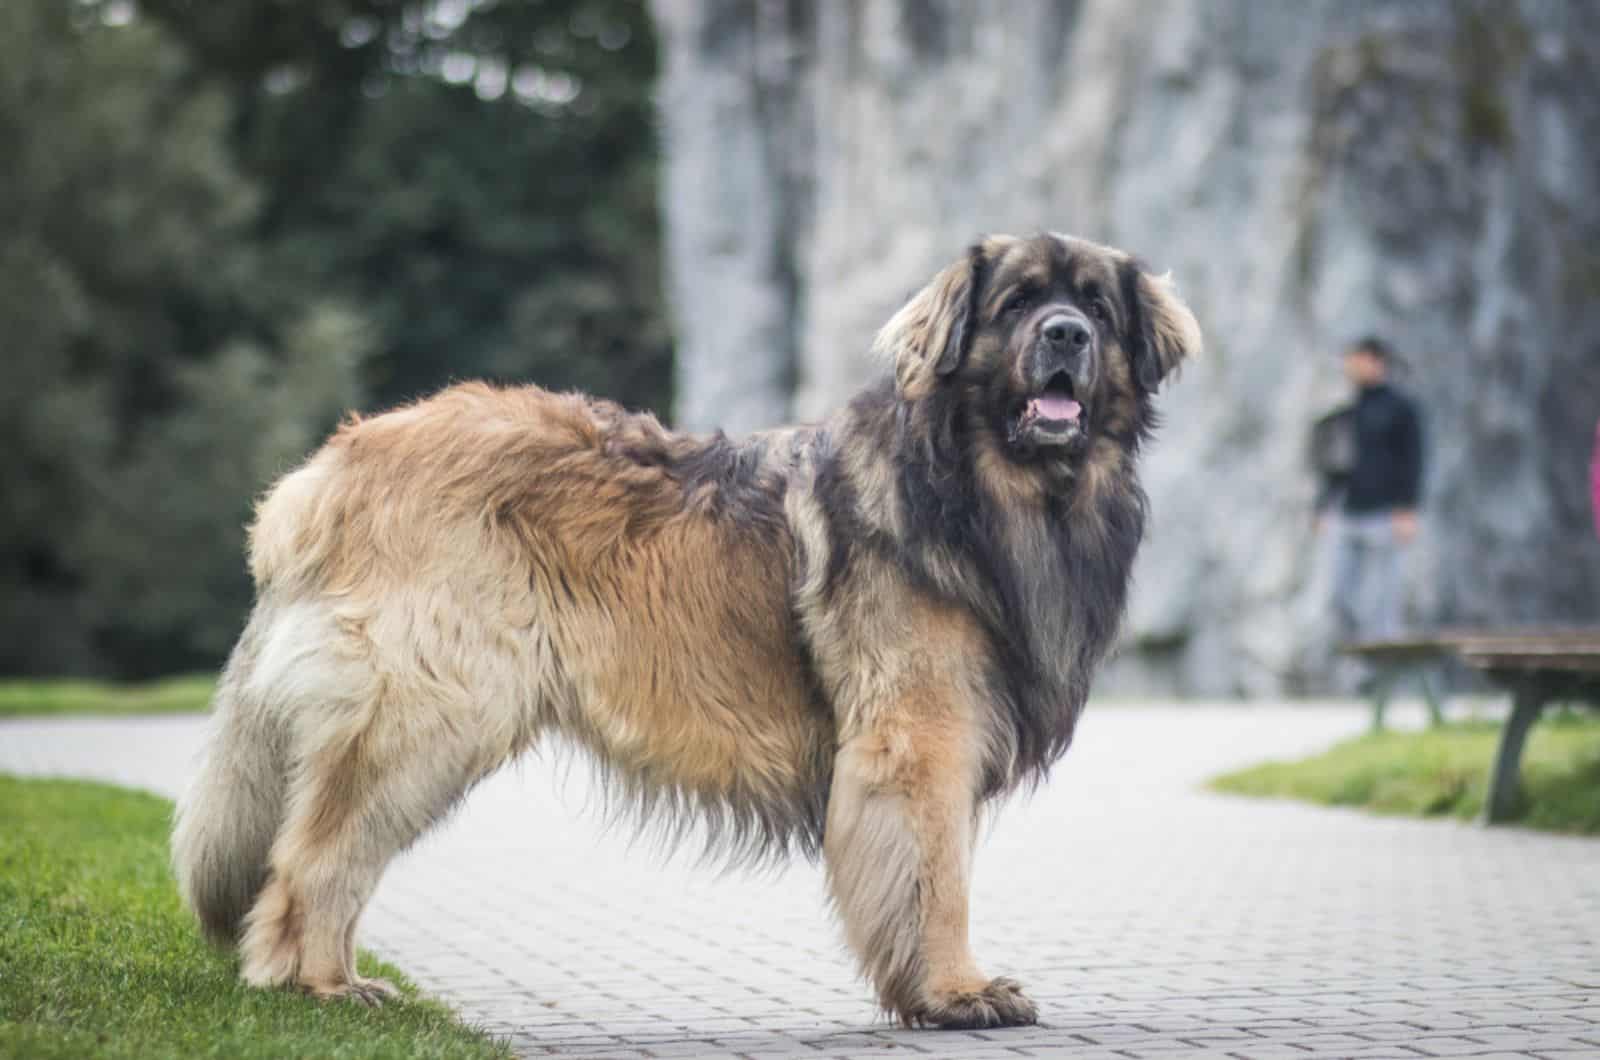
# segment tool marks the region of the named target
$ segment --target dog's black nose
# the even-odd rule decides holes
[[[1047,319],[1042,325],[1041,332],[1044,339],[1052,345],[1063,350],[1078,351],[1088,348],[1091,337],[1087,324],[1081,320],[1064,314],[1058,314]]]

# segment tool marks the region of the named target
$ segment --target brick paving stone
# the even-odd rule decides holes
[[[598,794],[583,768],[547,756],[530,759],[484,783],[452,820],[393,866],[361,927],[362,942],[403,966],[423,987],[531,1057],[958,1057],[975,1060],[1021,1057],[1317,1057],[1600,1056],[1600,841],[1217,797],[1198,789],[1201,779],[1235,765],[1305,753],[1362,730],[1367,715],[1355,704],[1281,706],[1092,706],[1072,751],[1039,793],[1012,801],[985,838],[975,866],[973,943],[985,968],[1022,979],[1042,1008],[1040,1027],[984,1032],[915,1032],[892,1027],[875,1011],[826,914],[820,871],[812,865],[753,875],[702,868],[597,822]],[[0,771],[97,777],[175,795],[188,778],[203,729],[194,718],[0,722]]]
[[[1444,1057],[1476,1056],[1490,1049],[1485,1043],[1466,1036],[1423,1036],[1413,1040],[1410,1044],[1431,1056]]]

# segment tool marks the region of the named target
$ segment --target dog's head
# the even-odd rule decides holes
[[[989,236],[943,270],[887,323],[877,337],[875,348],[893,359],[899,395],[912,403],[946,394],[964,403],[969,412],[990,424],[1009,458],[1019,461],[1069,461],[1087,451],[1098,434],[1129,440],[1145,427],[1150,395],[1184,359],[1201,351],[1199,324],[1166,277],[1152,274],[1123,251],[1067,236],[1048,234],[1029,239]]]

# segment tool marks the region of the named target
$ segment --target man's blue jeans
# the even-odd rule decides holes
[[[1347,641],[1382,639],[1396,636],[1401,632],[1403,606],[1402,563],[1406,548],[1396,535],[1392,510],[1359,514],[1341,513],[1336,521],[1332,578],[1334,603],[1341,638]]]

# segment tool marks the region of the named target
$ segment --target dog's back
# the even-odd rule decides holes
[[[392,413],[346,423],[321,451],[278,483],[261,503],[250,539],[258,605],[217,701],[218,728],[203,777],[182,804],[174,854],[187,897],[212,935],[225,940],[243,933],[244,977],[258,984],[298,981],[321,993],[363,992],[347,948],[316,943],[321,937],[344,939],[389,857],[445,813],[470,786],[553,728],[592,750],[625,807],[647,811],[650,825],[676,833],[701,821],[719,852],[739,857],[817,850],[831,758],[832,725],[800,653],[788,600],[792,547],[783,518],[783,470],[759,440],[746,449],[720,438],[688,439],[607,403],[528,388],[503,390],[473,383]]]

